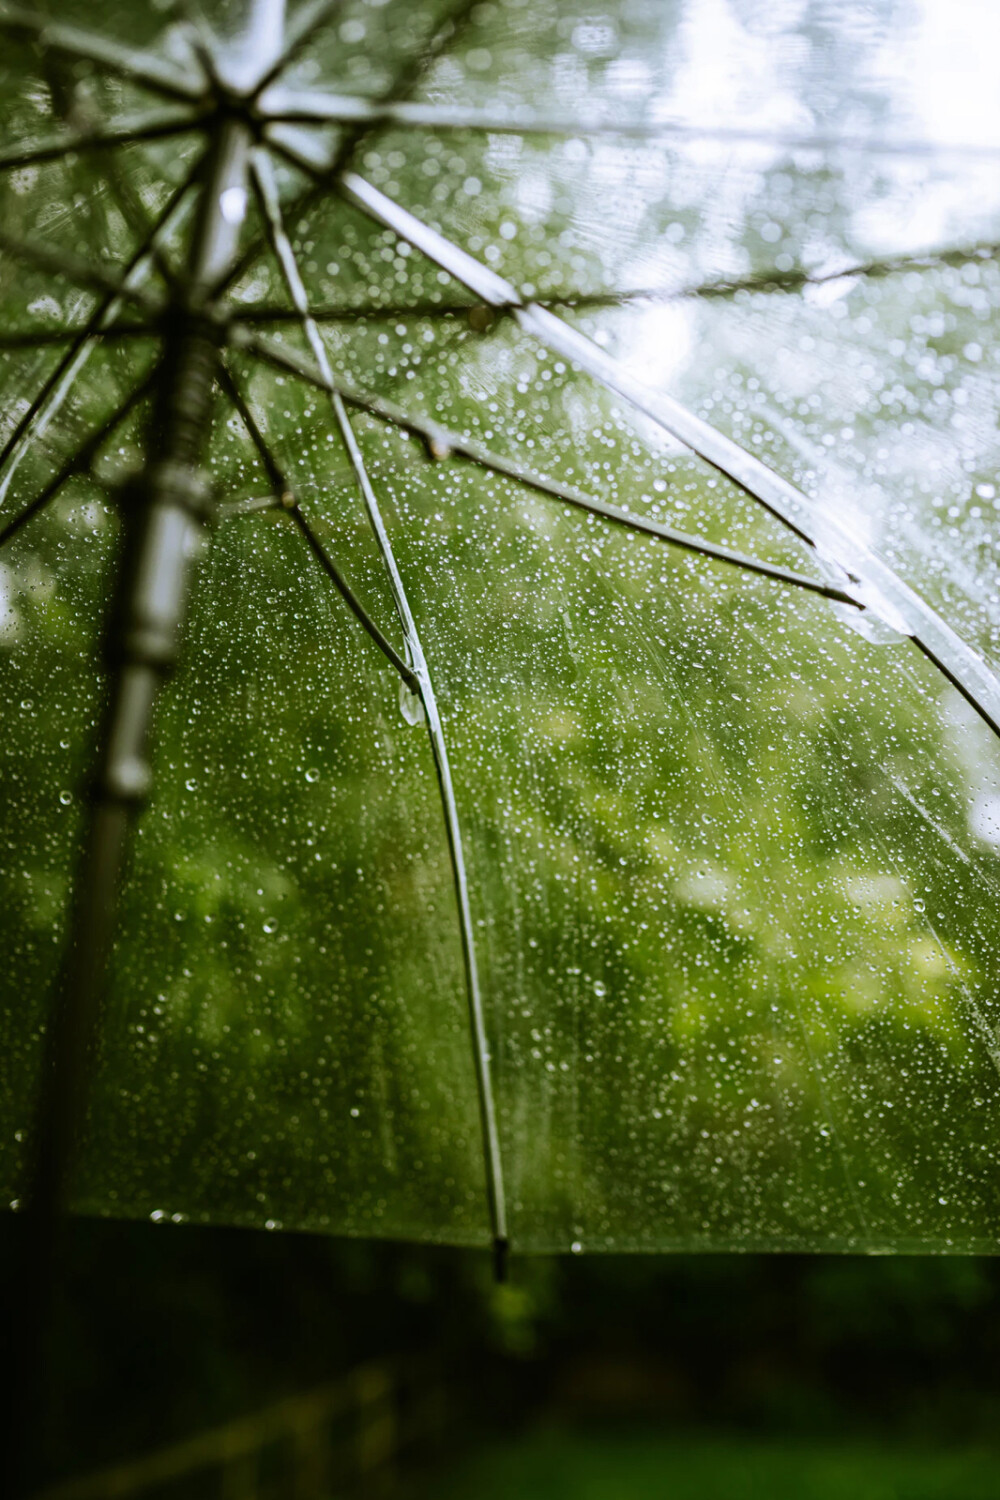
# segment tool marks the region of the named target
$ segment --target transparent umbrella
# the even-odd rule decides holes
[[[79,7],[80,25],[5,5],[3,472],[5,775],[4,1181],[12,1206],[313,1229],[521,1249],[993,1250],[996,1245],[998,766],[994,549],[997,375],[988,333],[1000,294],[1000,128],[977,36],[986,8],[676,5],[313,3],[258,0],[241,12]]]

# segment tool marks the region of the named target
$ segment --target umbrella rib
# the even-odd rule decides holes
[[[399,407],[383,398],[369,397],[334,379],[334,383],[345,403],[425,440],[431,451],[431,456],[440,460],[453,455],[464,458],[546,496],[685,550],[859,609],[865,608],[863,601],[849,589],[805,575],[616,507],[562,482],[545,476],[470,439]],[[300,376],[323,389],[330,389],[321,372],[272,341],[249,334],[247,338],[238,324],[233,330],[244,349],[276,366]]]
[[[164,310],[160,301],[128,285],[121,275],[110,272],[64,250],[15,236],[0,227],[0,249],[40,269],[65,278],[76,285],[109,294],[113,297],[129,301],[148,313],[159,314]]]
[[[188,102],[200,99],[204,92],[203,79],[193,83],[182,72],[153,53],[115,42],[95,32],[60,23],[19,6],[1,4],[0,9],[0,30],[25,33],[43,47],[76,59],[94,62],[134,83],[171,98]]]
[[[560,294],[533,298],[535,306],[579,310],[612,308],[638,302],[664,304],[682,300],[728,298],[743,292],[785,293],[855,277],[878,279],[911,269],[930,270],[975,260],[995,258],[1000,250],[1000,243],[991,241],[910,255],[850,263],[828,271],[812,272],[800,268],[786,273],[772,268],[745,277],[667,287],[635,287],[620,291],[581,292],[570,290]],[[465,317],[482,305],[475,301],[447,302],[431,301],[354,308],[337,305],[314,307],[312,315],[316,323],[394,320],[409,317],[428,319]],[[262,304],[239,309],[242,321],[278,323],[295,320],[297,314],[277,305]]]
[[[0,547],[2,547],[54,498],[65,483],[77,474],[90,468],[101,446],[141,400],[148,394],[156,379],[155,367],[140,382],[97,429],[91,432],[35,498],[0,530]]]
[[[393,646],[370,615],[327,551],[315,530],[303,512],[286,476],[275,459],[257,422],[230,372],[223,365],[219,373],[220,386],[231,401],[259,453],[274,490],[273,496],[250,501],[236,502],[231,514],[248,514],[278,507],[290,516],[305,539],[320,566],[331,580],[362,627],[412,691],[419,691],[415,673]]]
[[[383,107],[404,102],[417,86],[423,76],[470,18],[477,6],[479,0],[458,0],[457,4],[450,8],[421,51],[401,68],[377,104]],[[358,120],[347,130],[330,163],[330,169],[336,177],[346,167],[358,146],[379,122]]]
[[[203,122],[203,118],[188,111],[180,115],[175,110],[168,112],[151,111],[94,129],[61,133],[0,153],[0,171],[49,162],[77,152],[141,143],[165,138],[198,128]]]
[[[81,335],[88,336],[81,328],[49,329],[26,330],[22,332],[0,333],[0,351],[6,352],[30,350],[69,344]],[[103,340],[155,336],[159,331],[153,324],[112,321],[100,329],[98,337]]]
[[[808,135],[735,127],[705,126],[678,120],[653,120],[577,119],[525,109],[497,115],[476,107],[463,108],[409,100],[380,100],[315,90],[278,87],[260,102],[267,118],[274,123],[363,125],[368,128],[393,125],[419,129],[525,135],[602,136],[642,139],[683,138],[747,144],[772,144],[792,150],[914,156],[956,156],[994,161],[1000,154],[1000,145],[939,142],[928,140],[886,140],[868,136]]]
[[[863,581],[857,596],[873,613],[910,638],[1000,738],[1000,684],[987,665],[897,573],[832,517],[819,514],[803,493],[746,449],[668,395],[651,389],[630,373],[624,365],[548,309],[521,299],[512,285],[357,174],[348,171],[336,185],[346,198],[383,226],[388,227],[490,305],[510,312],[521,329],[648,417],[735,484],[831,564]]]
[[[72,342],[10,434],[0,450],[0,470],[6,469],[0,482],[0,503],[4,499],[14,474],[28,449],[30,439],[43,433],[62,405],[81,370],[106,330],[103,324],[116,317],[124,297],[109,292],[94,311],[86,325],[74,335]],[[189,191],[200,166],[199,162],[180,186],[171,195],[148,234],[123,269],[123,284],[138,273],[149,274],[146,264],[160,237],[166,230],[176,210]]]
[[[458,0],[457,4],[442,20],[417,58],[409,61],[396,75],[383,97],[387,100],[406,96],[417,84],[423,74],[470,16],[479,0]],[[344,167],[367,133],[367,127],[360,125],[354,130],[346,132],[332,161],[324,159],[327,170],[337,173]],[[258,237],[248,245],[223,285],[218,289],[220,294],[234,284],[260,253],[265,239]],[[298,222],[324,194],[324,185],[311,183],[290,206],[291,222]]]
[[[242,516],[274,511],[282,508],[280,498],[272,494],[261,496],[249,496],[236,500],[220,503],[217,510],[217,516],[220,521],[230,520]]]
[[[286,24],[284,47],[280,56],[267,70],[255,85],[254,96],[258,96],[287,68],[320,28],[326,24],[343,6],[343,0],[307,0],[290,19]]]
[[[425,714],[444,815],[458,913],[481,1126],[488,1205],[498,1274],[502,1274],[508,1239],[503,1170],[489,1046],[479,976],[463,839],[447,746],[432,679],[410,604],[373,486],[345,406],[335,383],[325,347],[309,312],[308,298],[291,243],[285,230],[270,161],[262,147],[254,150],[251,175],[268,230],[272,249],[279,262],[292,300],[301,314],[302,325],[326,389],[386,571],[405,640],[407,656]]]

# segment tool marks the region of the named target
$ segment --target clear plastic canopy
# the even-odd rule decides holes
[[[57,16],[2,5],[0,675],[3,703],[0,1171],[4,1201],[17,1205],[107,678],[102,643],[122,520],[141,474],[163,343],[183,292],[203,154],[227,109],[254,121],[250,189],[219,209],[242,224],[240,260],[212,307],[222,352],[209,455],[215,518],[196,562],[182,653],[156,714],[152,793],[136,822],[73,1196],[78,1211],[550,1250],[994,1251],[999,1247],[1000,597],[996,579],[1000,452],[1000,104],[994,80],[1000,13],[990,1],[660,0],[317,3],[289,9],[287,66],[255,92],[236,44],[237,4],[181,19],[168,6],[78,2]]]

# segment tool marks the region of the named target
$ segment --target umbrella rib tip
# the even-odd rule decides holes
[[[493,1240],[493,1267],[494,1281],[498,1284],[504,1284],[508,1280],[509,1240],[504,1236],[495,1236]]]

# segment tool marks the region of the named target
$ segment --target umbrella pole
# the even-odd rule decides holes
[[[116,922],[118,894],[136,812],[148,794],[151,777],[149,741],[157,692],[177,658],[192,567],[213,511],[211,488],[203,467],[220,358],[219,337],[208,313],[210,301],[236,262],[247,197],[251,127],[235,114],[222,120],[211,145],[200,208],[193,232],[184,298],[174,311],[160,371],[145,472],[124,497],[124,540],[106,639],[109,684],[96,771],[92,784],[65,957],[47,1030],[34,1131],[30,1146],[20,1245],[24,1263],[9,1284],[16,1289],[11,1348],[20,1350],[24,1365],[17,1400],[4,1406],[10,1429],[1,1449],[13,1472],[5,1493],[17,1496],[35,1487],[52,1371],[52,1312],[58,1276],[58,1227],[86,1114],[93,1053]],[[247,23],[238,46],[238,60],[248,74],[262,73],[281,52],[285,0],[247,0]]]

